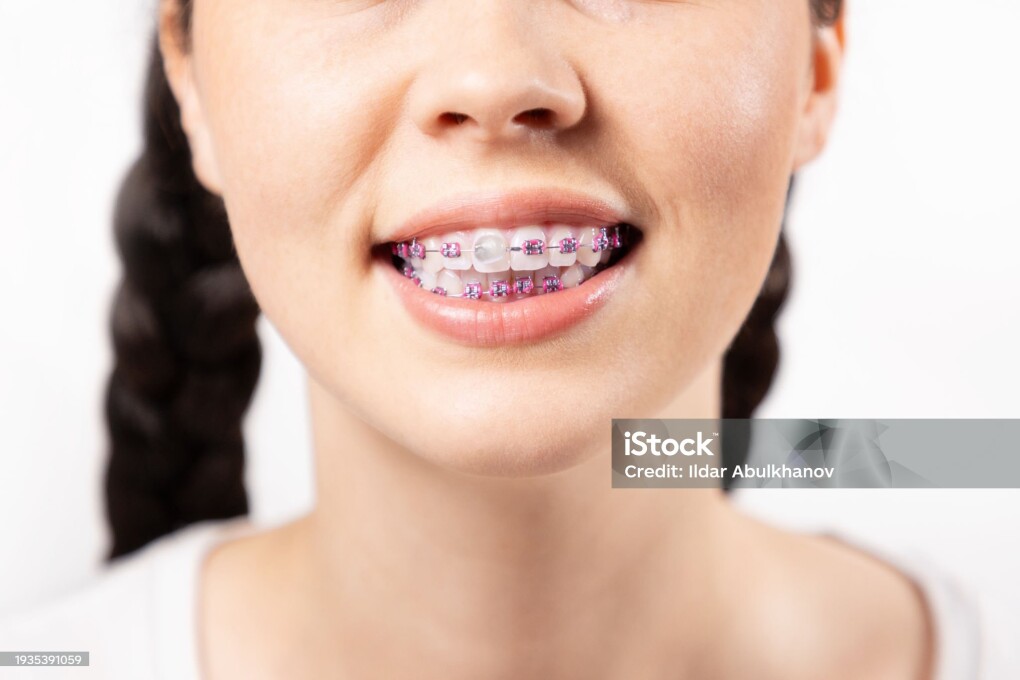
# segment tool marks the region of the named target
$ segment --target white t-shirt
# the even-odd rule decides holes
[[[29,613],[0,622],[0,651],[89,651],[90,666],[73,668],[32,668],[6,669],[14,679],[67,677],[84,680],[200,680],[197,640],[197,604],[199,571],[205,555],[216,544],[260,529],[245,518],[202,522],[162,538],[107,570],[90,586]],[[827,533],[888,562],[914,580],[924,592],[933,615],[937,642],[935,680],[1018,680],[1020,674],[1020,613],[1007,603],[979,595],[951,575],[940,571],[919,553],[881,546],[843,532]]]

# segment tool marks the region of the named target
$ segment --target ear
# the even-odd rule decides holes
[[[222,194],[222,180],[213,149],[210,132],[195,80],[190,42],[181,19],[181,7],[183,0],[160,0],[158,23],[158,40],[168,83],[180,109],[181,125],[188,139],[194,173],[203,186],[210,192],[217,195]]]
[[[801,121],[794,155],[793,170],[795,171],[819,155],[824,148],[835,116],[838,100],[838,86],[845,44],[843,12],[833,25],[815,29],[812,44],[812,65],[807,80],[801,111]]]

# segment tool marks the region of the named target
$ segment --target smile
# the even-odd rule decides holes
[[[560,190],[536,189],[504,194],[458,196],[421,213],[385,234],[373,249],[378,272],[388,280],[410,317],[426,328],[465,345],[488,346],[537,341],[565,331],[587,319],[611,298],[631,269],[632,254],[643,235],[626,210],[589,196]]]
[[[620,259],[633,239],[631,224],[620,223],[606,226],[575,227],[564,225],[528,226],[507,230],[484,228],[471,232],[461,231],[445,235],[392,243],[391,250],[395,267],[416,285],[440,296],[490,301],[511,300],[551,293],[578,286]]]

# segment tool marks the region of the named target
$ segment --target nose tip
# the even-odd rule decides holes
[[[505,49],[489,46],[469,59],[464,55],[451,55],[450,59],[433,65],[421,73],[412,96],[411,111],[416,124],[425,133],[434,136],[468,137],[480,141],[520,138],[539,131],[562,131],[575,126],[585,116],[586,104],[584,91],[577,73],[563,60],[528,49]]]

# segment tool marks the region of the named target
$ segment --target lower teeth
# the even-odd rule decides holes
[[[598,262],[591,266],[576,263],[569,266],[549,266],[533,271],[518,271],[512,270],[484,273],[471,268],[459,270],[441,269],[437,272],[427,271],[422,264],[422,255],[427,252],[418,240],[392,245],[393,262],[400,272],[419,286],[435,294],[452,298],[495,301],[523,298],[552,293],[578,286],[617,261],[627,243],[628,225],[615,225],[600,229],[605,239],[595,245],[577,245],[577,249],[588,248],[600,254]]]

